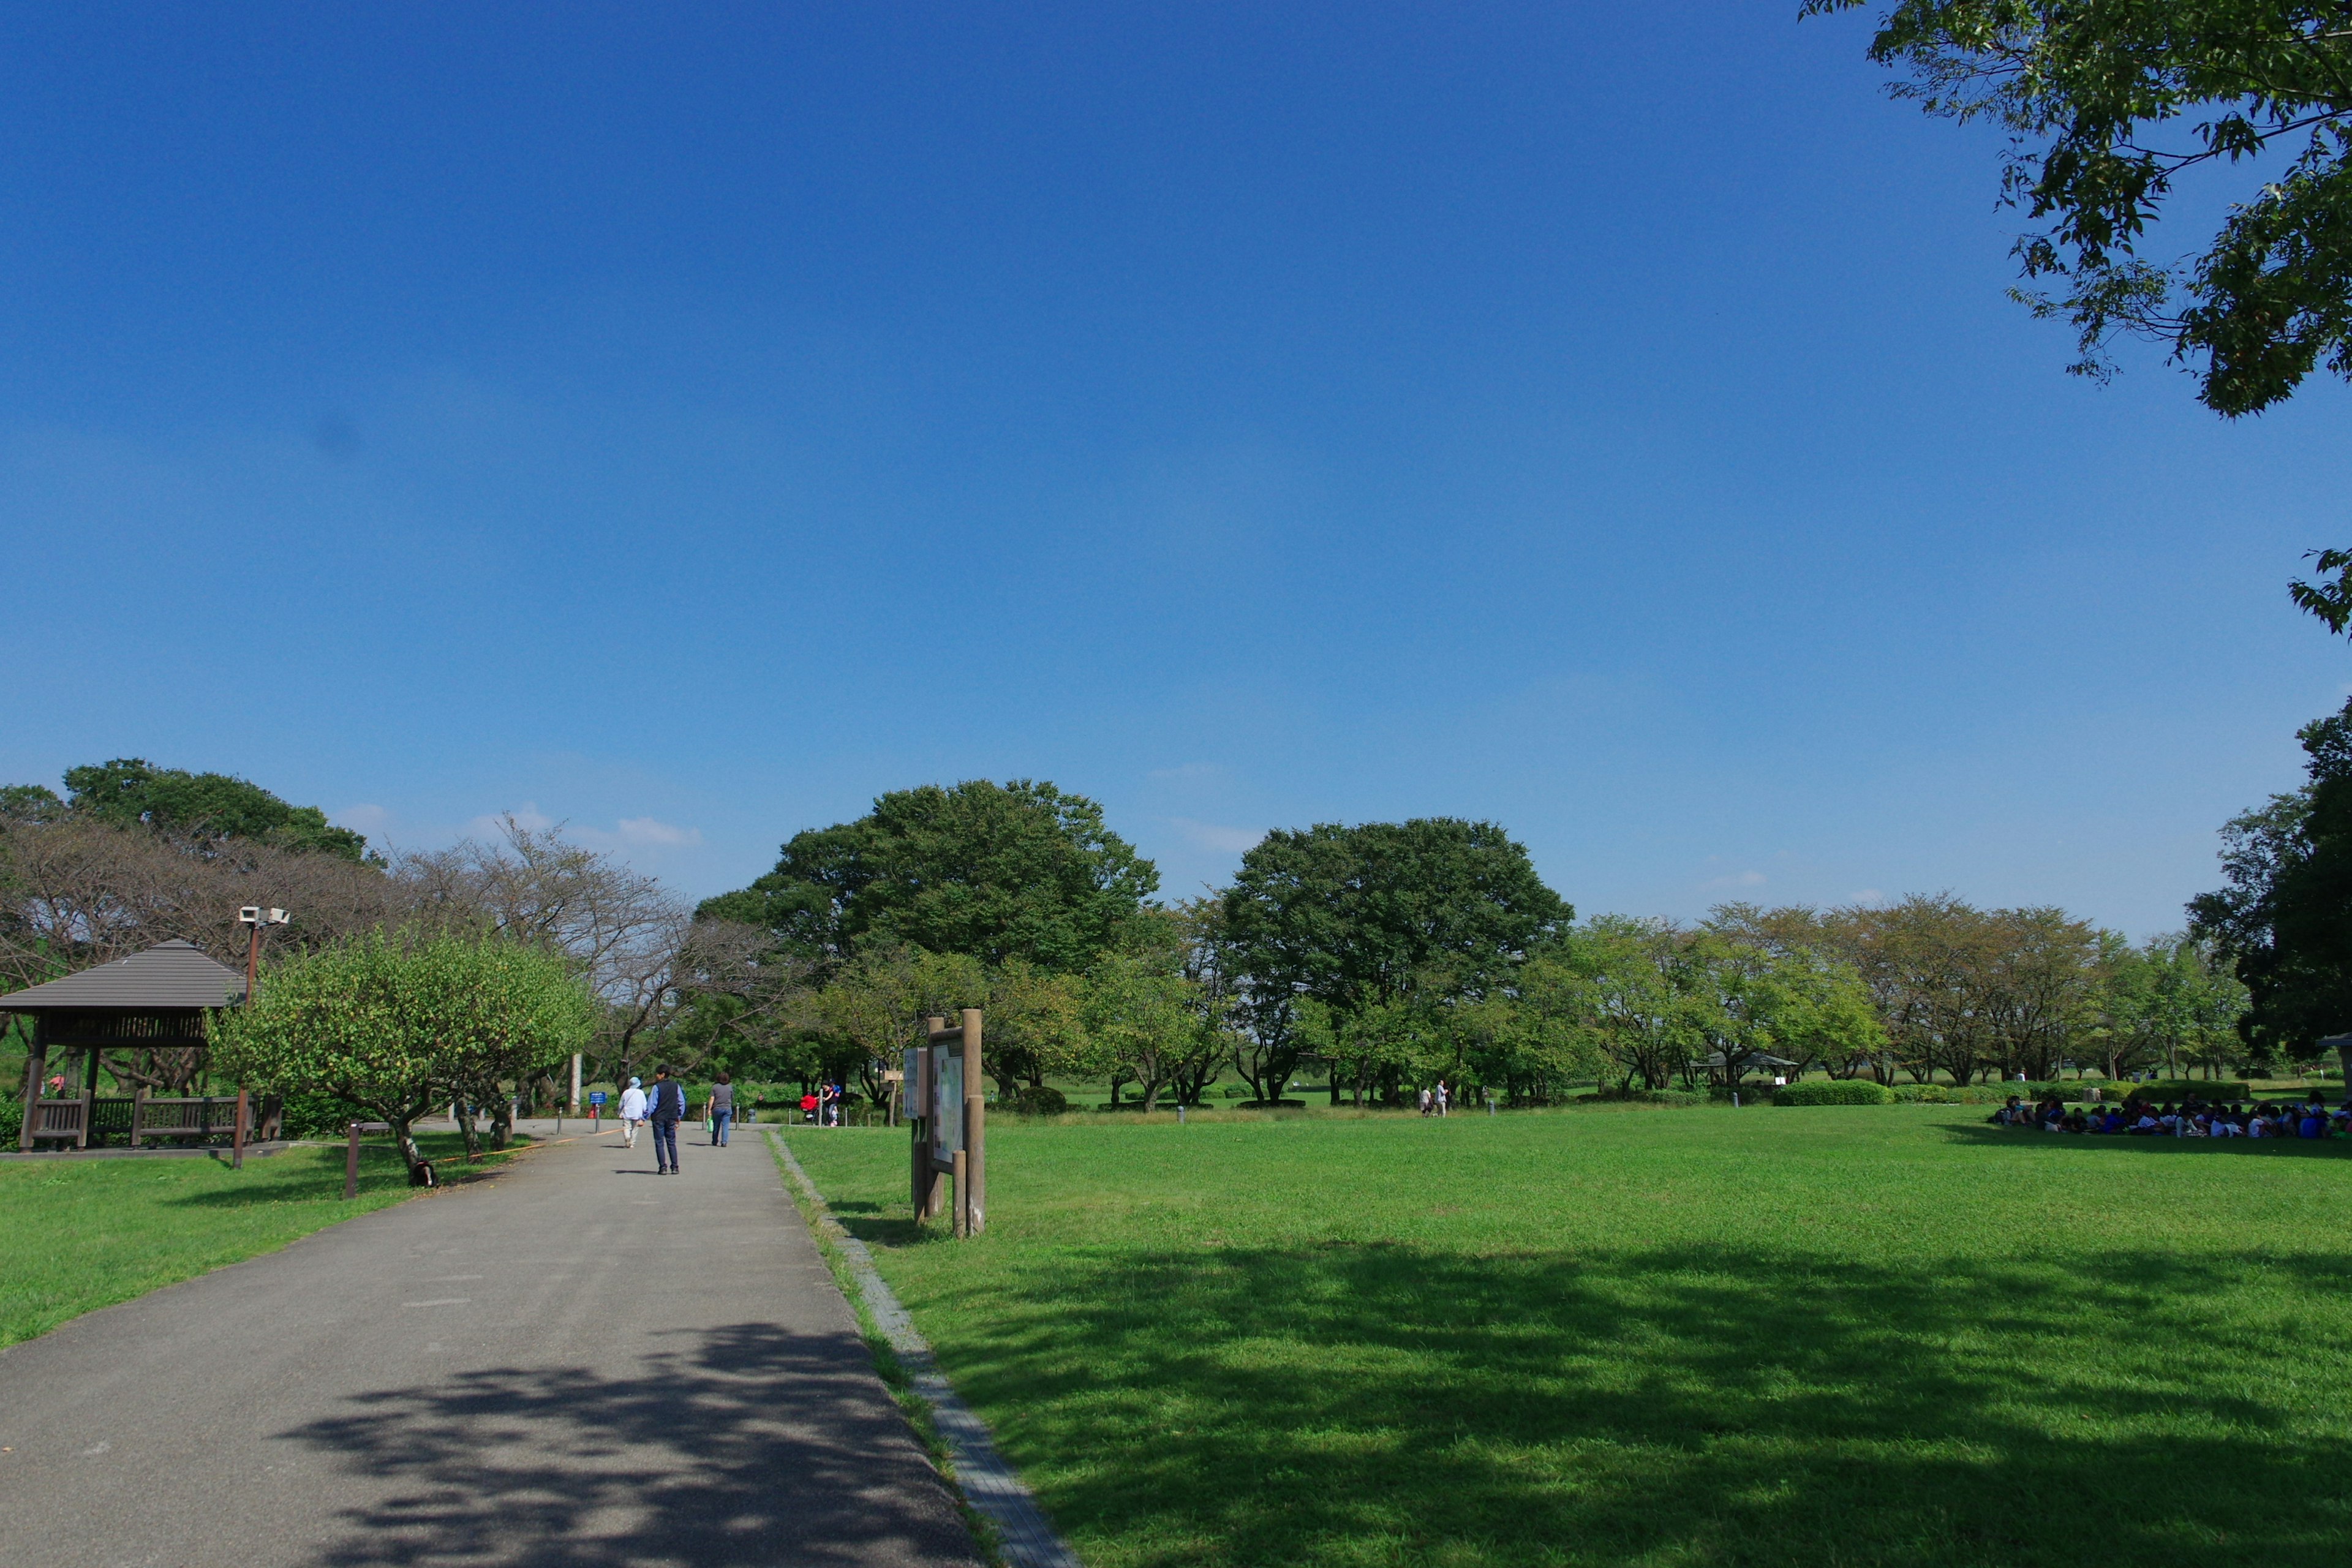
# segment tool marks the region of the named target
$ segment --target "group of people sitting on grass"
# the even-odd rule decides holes
[[[2332,1112],[2315,1089],[2301,1101],[2208,1104],[2193,1095],[2179,1104],[2149,1102],[2135,1096],[2118,1104],[2068,1106],[2055,1095],[2045,1096],[2037,1105],[2013,1094],[1990,1119],[1995,1125],[2074,1133],[2186,1137],[2322,1138],[2352,1134],[2352,1097]]]

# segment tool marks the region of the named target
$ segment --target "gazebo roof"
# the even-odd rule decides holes
[[[242,999],[245,990],[244,975],[207,956],[189,941],[173,940],[132,955],[0,997],[0,1011],[34,1013],[64,1010],[132,1012],[220,1008]]]

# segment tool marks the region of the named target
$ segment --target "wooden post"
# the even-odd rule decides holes
[[[951,1233],[957,1239],[968,1236],[969,1150],[956,1150],[952,1155],[952,1174],[955,1189],[955,1206],[951,1220]]]
[[[247,1091],[241,1086],[236,1095],[233,1132],[233,1147],[232,1168],[241,1170],[247,1131],[249,1108]]]
[[[984,1152],[985,1096],[982,1065],[982,1016],[979,1008],[961,1009],[963,1078],[963,1167],[957,1174],[957,1191],[961,1224],[959,1234],[969,1237],[982,1234],[985,1226]]]
[[[931,1035],[945,1027],[944,1016],[926,1016],[917,1056],[919,1080],[908,1086],[913,1113],[908,1118],[910,1132],[913,1207],[919,1223],[934,1215],[940,1207],[939,1175],[933,1165],[932,1150],[937,1092],[932,1071]]]
[[[353,1121],[349,1124],[348,1138],[346,1180],[343,1196],[346,1201],[355,1198],[357,1191],[359,1164],[361,1122]]]
[[[76,1141],[76,1148],[88,1148],[94,1114],[95,1083],[98,1068],[98,1047],[92,1047],[86,1049],[82,1075],[81,1096],[82,1113]]]
[[[134,1089],[132,1119],[130,1140],[130,1146],[135,1149],[142,1146],[143,1117],[144,1110],[149,1093],[149,1087],[142,1083]]]
[[[19,1150],[31,1150],[35,1145],[33,1132],[40,1114],[40,1096],[47,1062],[46,1019],[36,1024],[34,1041],[27,1058],[25,1110],[20,1129]]]

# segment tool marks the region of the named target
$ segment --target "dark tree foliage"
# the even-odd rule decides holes
[[[1453,996],[1479,996],[1505,981],[1528,952],[1572,921],[1574,911],[1543,883],[1522,847],[1494,824],[1430,817],[1392,824],[1328,825],[1271,834],[1245,854],[1234,884],[1223,896],[1223,937],[1244,998],[1243,1012],[1262,1041],[1296,1037],[1299,997],[1344,1016],[1435,987]],[[1278,1088],[1304,1045],[1267,1078]]]
[[[2225,888],[2193,900],[2189,908],[2196,932],[2210,936],[2234,957],[2253,1005],[2240,1028],[2259,1056],[2305,1057],[2315,1039],[2352,1030],[2352,702],[2336,714],[2306,726],[2301,732],[2309,778],[2305,787],[2233,819],[2223,830]]]
[[[878,797],[871,813],[853,822],[803,832],[784,845],[776,868],[746,889],[705,901],[697,918],[730,920],[766,928],[787,951],[822,961],[845,960],[866,946],[902,944],[975,958],[994,967],[1017,959],[1055,973],[1080,973],[1118,941],[1158,886],[1157,868],[1106,826],[1099,805],[1042,782],[1017,780],[1002,785],[984,780],[895,792]]]
[[[2036,313],[2068,318],[2079,332],[2083,374],[2107,374],[2106,347],[2118,332],[2156,338],[2196,370],[2201,401],[2226,416],[2257,412],[2287,397],[2316,365],[2352,378],[2352,10],[2340,0],[1902,0],[1885,15],[1870,47],[1873,59],[1908,73],[1892,90],[1940,117],[1990,120],[2011,132],[2003,193],[2040,225],[2016,245]],[[2150,258],[2151,230],[2184,175],[2274,159],[2243,187],[2202,254]],[[1864,0],[1807,0],[1809,15],[1857,8]]]
[[[224,774],[160,768],[135,757],[68,769],[63,777],[68,792],[67,806],[74,814],[121,826],[145,826],[175,837],[200,840],[251,839],[283,848],[328,854],[357,863],[367,858],[366,839],[357,832],[331,826],[320,807],[293,805],[251,782]],[[49,793],[36,786],[19,786],[7,792],[5,805],[14,813],[38,812]]]
[[[1396,998],[1439,973],[1457,994],[1480,994],[1505,976],[1528,951],[1573,918],[1573,911],[1539,878],[1523,848],[1494,824],[1426,817],[1395,824],[1328,825],[1271,834],[1245,854],[1234,885],[1225,895],[1225,931],[1255,983],[1283,982],[1343,1011]]]

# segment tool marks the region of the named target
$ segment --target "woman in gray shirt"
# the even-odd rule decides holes
[[[729,1132],[734,1104],[734,1094],[730,1075],[721,1072],[710,1092],[708,1110],[710,1120],[710,1144],[714,1147],[727,1147]]]

